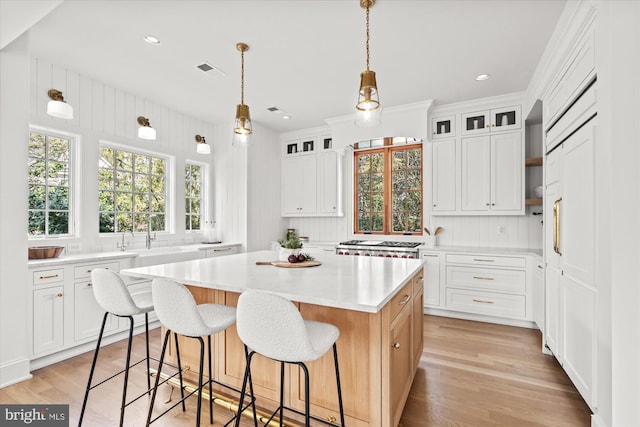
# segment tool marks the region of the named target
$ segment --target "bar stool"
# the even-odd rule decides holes
[[[92,363],[79,420],[78,426],[81,426],[90,390],[114,378],[124,372],[124,382],[119,425],[123,427],[125,408],[145,394],[150,392],[150,378],[147,374],[147,381],[148,389],[130,402],[126,402],[128,379],[130,368],[146,360],[148,373],[150,368],[149,343],[148,313],[154,310],[151,292],[130,293],[125,283],[117,273],[101,268],[94,268],[91,272],[91,280],[93,292],[96,300],[100,306],[105,311]],[[109,314],[129,319],[129,333],[125,368],[117,373],[95,385],[91,385],[107,318]],[[144,314],[145,318],[146,358],[130,365],[131,352],[134,324],[133,315]]]
[[[305,417],[305,426],[309,427],[311,419],[329,425],[336,425],[310,415],[309,384],[309,372],[304,362],[312,361],[320,358],[333,346],[333,351],[340,417],[340,425],[344,427],[344,413],[341,390],[336,342],[339,336],[339,329],[330,324],[303,319],[299,311],[291,301],[277,295],[258,291],[245,291],[239,298],[237,306],[237,332],[245,346],[246,366],[237,418],[235,426],[239,427],[239,416],[243,409],[245,389],[248,380],[252,391],[250,366],[253,355],[257,353],[281,363],[280,404],[264,426],[269,424],[277,412],[282,426],[284,408]],[[304,413],[284,405],[284,363],[297,364],[305,374],[305,409]],[[255,412],[255,399],[251,403],[254,413],[254,422],[257,426]]]
[[[213,380],[211,365],[211,335],[222,331],[235,324],[236,320],[236,308],[218,304],[203,304],[197,305],[193,296],[185,286],[172,280],[158,278],[153,280],[152,285],[153,302],[158,319],[167,330],[165,335],[158,366],[158,370],[153,391],[146,424],[148,426],[162,416],[181,403],[185,411],[184,401],[197,391],[198,395],[196,426],[200,426],[202,389],[208,383],[209,389],[210,423],[213,423],[213,406],[212,383],[218,384],[234,391],[239,392],[231,387],[217,381]],[[171,331],[176,338],[176,352],[179,373],[181,370],[181,365],[179,351],[177,345],[177,334],[196,339],[200,342],[200,355],[199,364],[198,387],[186,396],[184,394],[181,380],[182,399],[169,408],[155,418],[151,419],[165,354]],[[204,343],[203,336],[207,336],[208,364],[209,369],[207,382],[203,384],[204,354]]]

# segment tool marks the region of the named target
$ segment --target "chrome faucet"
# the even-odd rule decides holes
[[[121,249],[121,251],[125,251],[128,246],[125,241],[125,238],[126,232],[123,232],[122,237],[121,243],[117,243],[117,247]],[[135,237],[133,231],[130,231],[132,237]]]
[[[155,231],[152,238],[151,233],[151,219],[156,216],[152,214],[149,218],[147,226],[147,231],[145,243],[146,247],[146,249],[150,249],[151,247],[151,242],[156,240],[156,235]]]

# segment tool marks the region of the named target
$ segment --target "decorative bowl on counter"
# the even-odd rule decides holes
[[[28,247],[28,259],[44,259],[57,258],[61,254],[64,249],[64,246],[38,246],[34,247]]]

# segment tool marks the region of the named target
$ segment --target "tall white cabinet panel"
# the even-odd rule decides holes
[[[489,136],[479,136],[481,137],[463,138],[461,146],[462,162],[462,189],[461,194],[462,198],[461,207],[463,211],[484,211],[489,210],[490,206],[491,153],[491,140]]]
[[[456,207],[456,140],[444,140],[433,142],[432,163],[432,210],[441,212],[444,211],[455,211]]]
[[[523,185],[523,150],[521,133],[519,132],[491,136],[491,210],[510,211],[518,211],[522,209],[523,199],[522,193]]]
[[[282,175],[282,208],[283,214],[299,214],[312,213],[316,212],[316,156],[310,155],[293,157],[283,159],[282,166],[283,170]]]
[[[338,186],[338,154],[334,151],[327,151],[318,155],[317,160],[318,165],[317,176],[317,209],[319,214],[334,214],[338,213],[338,199],[340,192]]]
[[[440,306],[440,256],[436,253],[423,253],[421,258],[425,261],[424,270],[424,306]]]

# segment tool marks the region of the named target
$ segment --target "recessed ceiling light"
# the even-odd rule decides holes
[[[146,35],[144,38],[145,41],[150,44],[158,45],[160,44],[160,40],[156,37],[152,35]]]
[[[285,119],[289,119],[292,118],[288,115],[283,115],[282,118]]]
[[[481,74],[474,78],[478,81],[482,81],[486,80],[490,78],[490,75],[488,74]]]

